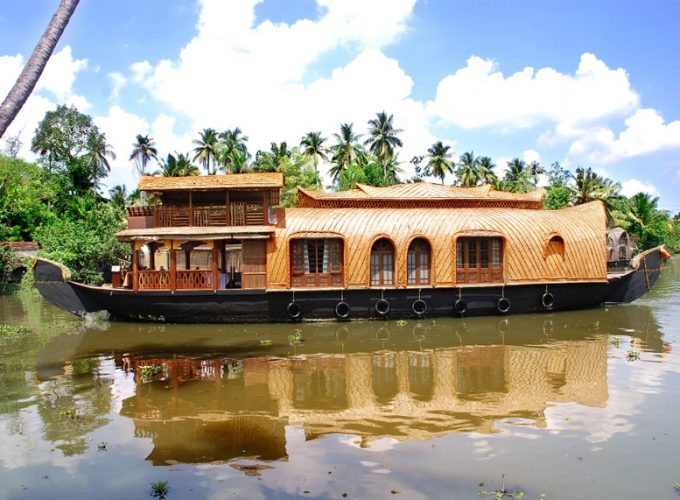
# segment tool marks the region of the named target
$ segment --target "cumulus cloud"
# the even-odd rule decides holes
[[[194,133],[206,127],[221,129],[240,127],[250,138],[250,149],[267,149],[271,141],[287,141],[292,145],[297,144],[306,132],[319,130],[328,138],[344,122],[353,122],[357,133],[365,132],[367,121],[382,109],[395,115],[395,126],[404,130],[402,137],[406,146],[401,159],[406,162],[415,154],[427,148],[435,140],[427,126],[427,116],[423,104],[410,98],[413,82],[394,59],[387,57],[379,48],[392,42],[405,31],[415,0],[379,0],[366,4],[358,0],[318,0],[321,14],[317,20],[302,19],[290,24],[264,21],[256,25],[254,8],[258,1],[229,2],[202,0],[197,27],[197,34],[182,50],[177,61],[163,60],[154,66],[144,60],[131,66],[131,80],[140,84],[153,96],[179,117],[186,117]],[[335,67],[328,76],[309,80],[307,76],[314,63],[330,51],[339,48],[348,49],[354,56],[346,65]],[[175,132],[164,130],[168,137]]]
[[[118,99],[120,91],[127,83],[127,79],[122,73],[118,72],[113,72],[109,74],[109,79],[111,80],[112,88],[112,92],[110,96],[112,100]]]
[[[634,114],[625,120],[626,127],[617,138],[613,131],[606,127],[602,127],[591,130],[572,144],[568,155],[586,158],[589,162],[610,163],[660,150],[680,147],[680,121],[674,121],[666,124],[660,113],[652,108],[638,109]]]
[[[51,56],[39,81],[36,87],[37,90],[44,90],[50,92],[56,99],[60,103],[68,103],[79,104],[81,107],[90,105],[84,97],[75,94],[73,87],[77,77],[78,73],[87,68],[87,59],[74,59],[71,47],[67,45],[60,51],[55,53]]]
[[[630,179],[621,183],[621,193],[625,196],[629,197],[641,192],[647,193],[653,196],[658,196],[659,194],[658,190],[653,184],[635,179]]]
[[[581,56],[579,66],[574,74],[563,74],[549,67],[536,70],[530,67],[506,77],[499,71],[494,61],[474,56],[469,58],[465,67],[446,77],[439,83],[434,101],[429,103],[428,109],[433,116],[443,121],[468,129],[483,127],[498,127],[509,131],[531,127],[548,122],[566,128],[615,115],[625,115],[638,107],[639,97],[632,88],[624,69],[611,69],[593,54],[586,53]]]
[[[87,109],[90,105],[88,101],[84,96],[76,94],[73,88],[77,75],[87,67],[87,59],[74,59],[70,46],[65,46],[62,50],[54,54],[50,59],[34,91],[29,97],[19,113],[6,132],[7,136],[19,136],[23,144],[19,154],[23,157],[31,159],[33,155],[30,151],[30,143],[34,130],[47,111],[54,109],[57,104],[64,103],[73,105],[82,111]],[[24,59],[22,55],[18,54],[14,56],[0,56],[0,95],[5,96],[14,84],[24,65]]]

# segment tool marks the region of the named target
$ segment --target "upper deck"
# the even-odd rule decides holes
[[[142,177],[139,185],[141,191],[152,194],[156,197],[159,203],[152,206],[128,207],[128,229],[140,229],[198,227],[252,226],[276,225],[278,219],[275,207],[279,202],[279,193],[284,181],[281,173],[255,173],[250,174],[179,177]]]

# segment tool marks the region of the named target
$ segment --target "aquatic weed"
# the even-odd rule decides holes
[[[140,372],[142,380],[145,381],[153,380],[157,375],[161,373],[162,369],[162,365],[153,364],[148,365],[144,365],[140,367]]]
[[[299,330],[296,330],[292,333],[288,335],[288,341],[291,346],[296,345],[300,343],[304,340],[302,336],[302,331],[298,329]]]
[[[616,348],[619,348],[620,344],[620,338],[618,337],[614,337],[610,340],[610,344]]]
[[[3,324],[0,324],[0,337],[7,339],[12,339],[21,337],[33,331],[30,328],[19,326]]]
[[[396,325],[400,327],[407,326],[405,325],[409,322],[405,320],[398,320],[397,322],[396,320]]]
[[[630,361],[635,361],[640,359],[640,352],[639,352],[635,350],[629,350],[627,354],[627,360]]]
[[[488,490],[482,490],[478,491],[478,494],[483,495],[495,495],[495,500],[501,500],[506,497],[516,499],[524,497],[524,492],[519,490],[516,491],[507,489],[505,486],[505,474],[502,474],[502,484],[500,489],[487,491]]]
[[[150,482],[151,490],[150,496],[158,498],[162,500],[165,498],[168,493],[168,481],[156,481],[151,483]]]

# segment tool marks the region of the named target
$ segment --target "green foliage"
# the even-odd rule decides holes
[[[17,258],[15,253],[11,247],[2,245],[4,246],[0,246],[0,293],[2,291],[9,280],[11,274],[17,263]]]
[[[41,255],[64,264],[73,272],[72,279],[92,284],[101,284],[103,277],[97,265],[115,263],[129,252],[129,247],[118,242],[113,233],[124,228],[125,224],[120,212],[110,205],[103,203],[96,204],[92,199],[76,198],[69,211],[36,230],[36,238],[42,248]]]
[[[568,187],[564,185],[556,185],[558,186],[551,187],[547,189],[547,193],[545,201],[545,208],[552,210],[564,208],[570,205],[571,197],[571,193]]]
[[[150,493],[152,497],[156,497],[162,499],[164,499],[168,493],[168,481],[155,481],[150,484],[151,488],[151,493]]]
[[[150,365],[144,365],[140,367],[140,371],[141,377],[143,381],[148,381],[152,380],[161,373],[163,368],[161,365],[152,364]]]
[[[90,116],[81,113],[74,107],[59,105],[56,110],[48,112],[39,124],[31,143],[31,150],[40,155],[41,161],[50,173],[56,172],[65,174],[69,181],[67,184],[71,192],[80,195],[97,188],[100,180],[105,177],[110,169],[108,158],[115,159],[115,155],[106,141],[105,133],[100,132]]]
[[[20,160],[0,155],[0,240],[31,240],[36,227],[44,223],[54,216],[53,209],[58,200],[58,184],[53,177],[37,165]]]
[[[284,175],[284,184],[281,195],[281,206],[286,207],[294,206],[297,201],[297,186],[314,190],[322,189],[321,179],[317,170],[306,157],[301,154],[297,148],[294,148],[290,157],[285,157],[281,159],[281,171]]]

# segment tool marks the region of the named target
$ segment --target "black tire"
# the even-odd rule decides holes
[[[465,300],[463,299],[458,299],[454,304],[453,308],[455,313],[461,315],[465,314],[467,310],[467,304]]]
[[[549,310],[553,309],[554,305],[554,295],[550,292],[546,292],[542,295],[541,299],[541,303],[544,309]]]
[[[382,299],[382,298],[375,302],[374,308],[377,314],[384,317],[385,316],[390,312],[391,307],[389,302],[385,299]]]
[[[502,314],[506,314],[510,311],[511,307],[511,303],[509,299],[505,297],[502,297],[498,299],[497,304],[497,311]]]
[[[412,309],[413,313],[420,317],[420,316],[424,315],[427,310],[427,304],[424,300],[420,299],[418,299],[414,301],[412,305]]]
[[[351,309],[349,304],[345,301],[341,301],[336,304],[335,309],[335,314],[337,318],[342,319],[347,319],[350,315]]]
[[[301,305],[297,302],[290,302],[287,306],[286,310],[289,318],[292,320],[296,320],[301,318],[302,313],[302,309]]]

